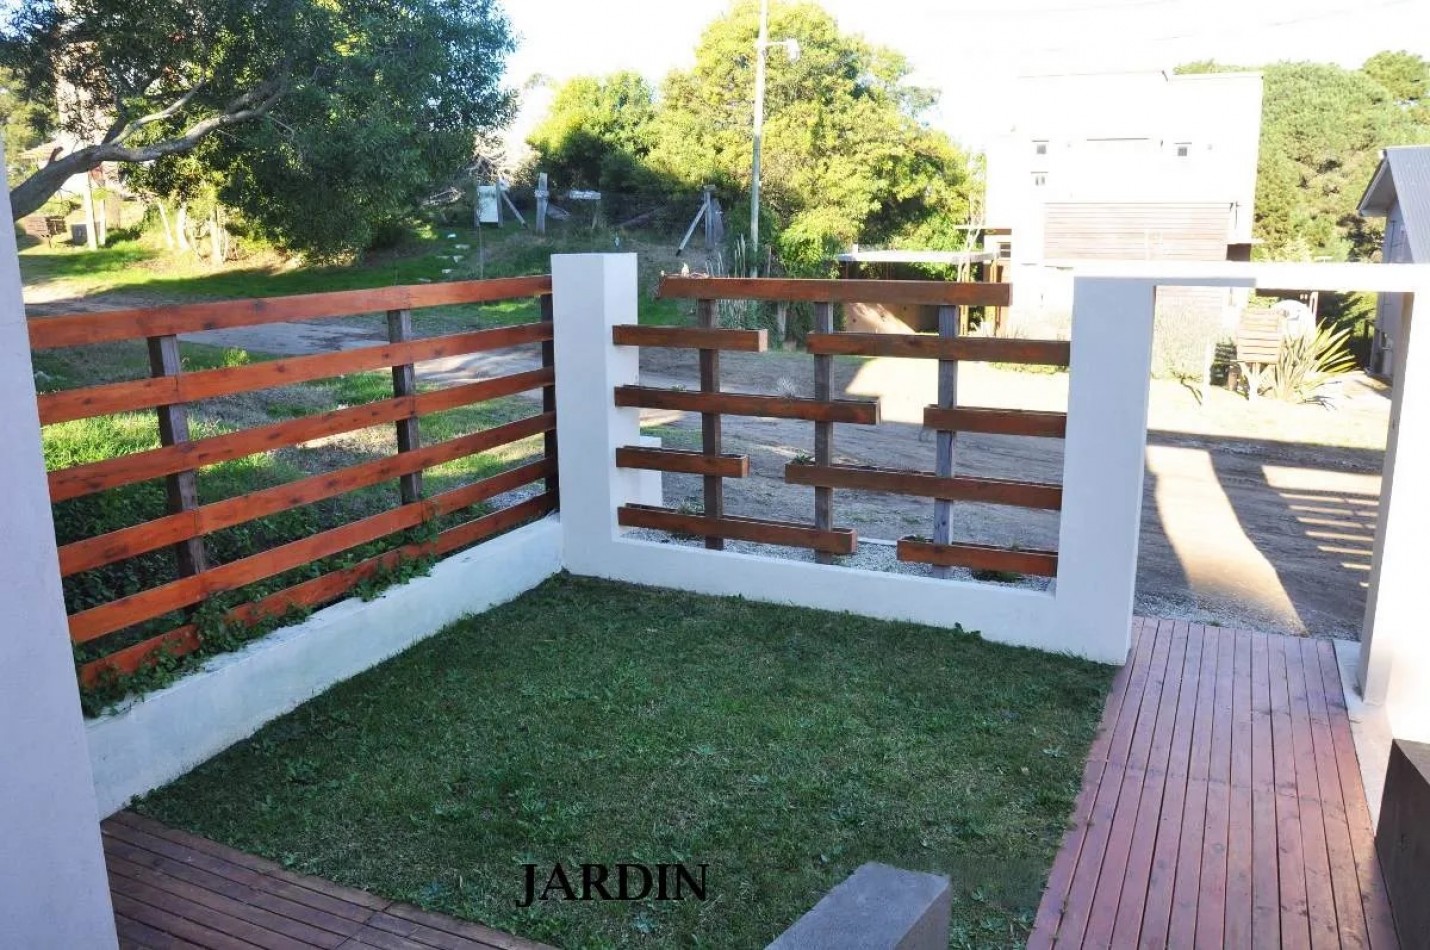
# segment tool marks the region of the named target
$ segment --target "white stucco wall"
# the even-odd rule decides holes
[[[22,948],[81,948],[99,950],[117,945],[63,598],[35,398],[34,381],[13,228],[0,227],[0,446],[0,483],[6,487],[0,517],[0,596],[5,618],[0,625],[0,946]],[[9,191],[0,191],[0,215],[10,221]],[[0,144],[0,170],[6,168]]]

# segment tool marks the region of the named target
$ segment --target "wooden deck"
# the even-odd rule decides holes
[[[132,813],[122,813],[103,823],[103,838],[121,948],[233,950],[323,948],[395,950],[540,950],[541,945],[476,924],[438,915],[315,878],[292,874],[279,865],[173,829]]]
[[[1343,947],[1394,948],[1397,942],[1377,859],[1333,646],[1328,642],[1159,620],[1137,620],[1133,660],[1118,674],[1089,757],[1071,828],[1055,861],[1028,947]]]

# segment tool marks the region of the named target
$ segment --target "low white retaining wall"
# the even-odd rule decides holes
[[[133,799],[169,782],[317,694],[397,654],[462,617],[511,600],[561,570],[562,531],[554,515],[441,561],[428,575],[394,587],[368,603],[353,598],[317,612],[301,624],[273,632],[241,650],[212,658],[198,671],[87,724],[88,745],[101,816],[111,815]]]

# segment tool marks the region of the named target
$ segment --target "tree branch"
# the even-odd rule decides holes
[[[171,118],[185,109],[205,86],[205,80],[199,80],[184,94],[165,108],[122,124],[117,121],[103,140],[105,144],[123,141],[139,129],[151,124]]]
[[[180,136],[131,148],[122,144],[124,136],[84,147],[52,161],[11,190],[12,217],[16,220],[35,211],[73,175],[85,173],[107,162],[141,163],[191,151],[208,135],[218,130],[259,118],[267,114],[291,88],[286,80],[266,82],[234,99],[223,112],[192,124]],[[130,123],[134,128],[165,118],[164,113],[177,114],[198,90],[197,86],[166,109]]]

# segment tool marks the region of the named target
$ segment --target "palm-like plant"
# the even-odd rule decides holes
[[[1314,334],[1292,337],[1283,341],[1279,359],[1271,376],[1270,389],[1275,397],[1284,401],[1296,403],[1323,401],[1322,389],[1333,380],[1354,371],[1357,362],[1347,346],[1351,331],[1349,327],[1338,330],[1330,327],[1320,327]]]

